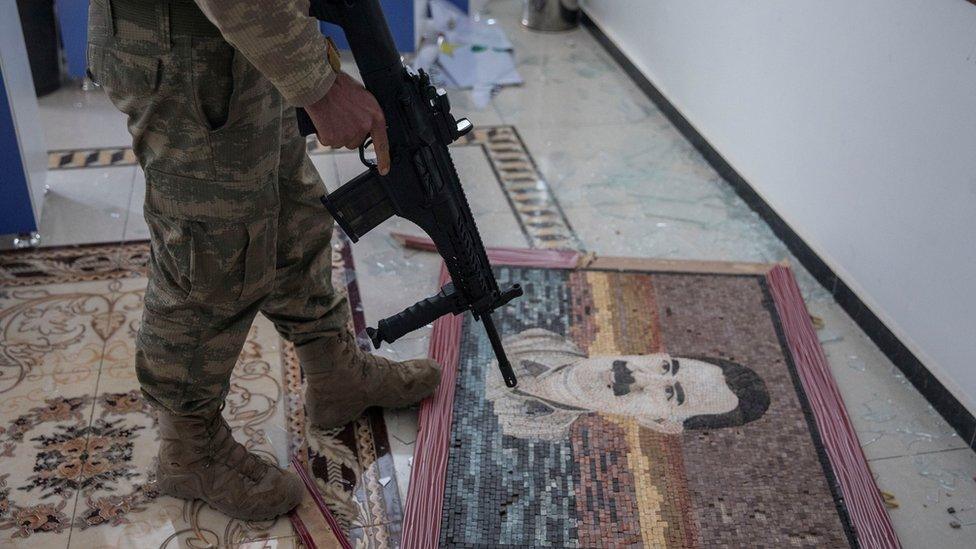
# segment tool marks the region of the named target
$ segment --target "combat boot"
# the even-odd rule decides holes
[[[159,411],[160,444],[157,483],[161,493],[184,499],[201,499],[230,517],[251,521],[269,520],[288,512],[300,503],[304,495],[304,486],[296,474],[281,469],[249,452],[232,437],[231,430],[219,411],[211,416],[178,416]]]
[[[307,379],[305,398],[306,413],[312,425],[321,428],[339,427],[357,418],[369,406],[397,408],[416,403],[433,392],[440,381],[441,368],[436,362],[426,359],[397,362],[365,352],[357,344],[351,334],[345,332],[337,336],[324,337],[296,348]]]

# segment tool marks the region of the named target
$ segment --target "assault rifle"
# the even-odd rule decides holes
[[[354,242],[393,215],[408,219],[425,231],[446,263],[452,282],[442,287],[440,292],[415,304],[366,330],[374,346],[389,343],[449,313],[457,315],[469,310],[484,325],[506,385],[513,388],[517,381],[503,348],[491,313],[524,293],[518,284],[502,290],[498,286],[447,146],[473,129],[466,117],[457,120],[452,116],[446,92],[432,85],[429,76],[422,71],[415,73],[405,67],[395,46],[378,0],[310,0],[310,16],[340,26],[345,33],[366,88],[375,96],[385,116],[390,147],[391,169],[384,177],[364,155],[368,142],[359,147],[360,157],[368,169],[323,198],[323,203],[346,234]],[[303,136],[316,133],[308,114],[299,108],[298,121]]]

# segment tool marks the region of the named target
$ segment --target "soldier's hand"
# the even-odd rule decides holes
[[[324,145],[336,148],[343,147],[355,150],[364,142],[367,136],[371,136],[376,154],[379,172],[386,176],[390,167],[389,144],[386,131],[385,117],[374,96],[360,84],[344,72],[339,72],[334,83],[326,94],[320,100],[304,107],[315,126],[318,140]]]

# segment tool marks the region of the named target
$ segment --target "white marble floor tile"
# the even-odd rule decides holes
[[[127,214],[123,240],[128,241],[141,240],[145,240],[149,239],[149,230],[143,214],[143,207],[146,188],[145,175],[141,168],[136,168],[131,195],[127,210]]]
[[[520,127],[555,126],[568,129],[642,121],[660,115],[656,108],[624,74],[611,71],[601,72],[602,67],[598,65],[584,74],[565,74],[575,70],[572,63],[554,63],[534,70],[524,70],[525,85],[502,88],[493,99],[497,111],[506,124],[513,124]]]
[[[967,448],[966,444],[934,409],[839,307],[833,302],[807,303],[811,313],[824,321],[824,326],[818,333],[831,366],[834,378],[840,390],[850,417],[854,425],[866,456],[871,459],[896,457],[956,448]]]
[[[503,119],[497,111],[493,103],[483,106],[476,104],[473,98],[471,90],[449,89],[447,91],[451,106],[451,113],[456,119],[467,118],[477,127],[492,126],[504,124]]]
[[[501,88],[492,101],[505,123],[526,127],[586,127],[606,124],[634,122],[659,115],[653,104],[612,60],[586,30],[580,29],[557,33],[543,33],[527,29],[520,24],[520,18],[512,6],[489,6],[489,11],[499,13],[497,19],[514,45],[517,68],[525,83],[521,86]]]
[[[327,188],[333,190],[338,187],[338,174],[335,159],[335,154],[314,154],[309,156],[313,164],[317,169]]]
[[[123,238],[131,197],[136,168],[132,166],[125,167],[89,168],[49,171],[47,178],[47,185],[39,230],[43,246],[119,241]]]
[[[416,409],[404,409],[402,410],[385,410],[384,415],[397,478],[398,488],[402,502],[406,502],[406,498],[408,489],[417,433],[417,421],[418,413]]]
[[[131,145],[131,137],[126,127],[126,117],[113,106],[101,88],[95,88],[89,91],[82,90],[79,83],[68,83],[61,89],[38,100],[41,120],[48,150],[81,149],[104,147],[122,147]]]
[[[976,532],[976,453],[966,448],[917,455],[874,460],[870,464],[880,489],[894,495],[900,507],[888,511],[902,546],[906,548],[931,548],[948,549],[973,547],[973,537]]]
[[[727,207],[723,194],[728,187],[718,175],[662,116],[637,122],[576,129],[545,127],[519,127],[519,132],[537,165],[565,208],[624,203],[640,203],[661,217],[682,217],[681,208],[695,207],[696,221],[708,213],[719,213]]]

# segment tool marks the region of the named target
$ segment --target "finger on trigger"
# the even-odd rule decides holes
[[[371,134],[378,164],[378,168],[381,175],[385,175],[389,172],[390,166],[390,150],[388,138],[385,125],[385,119],[380,113],[374,122]]]

